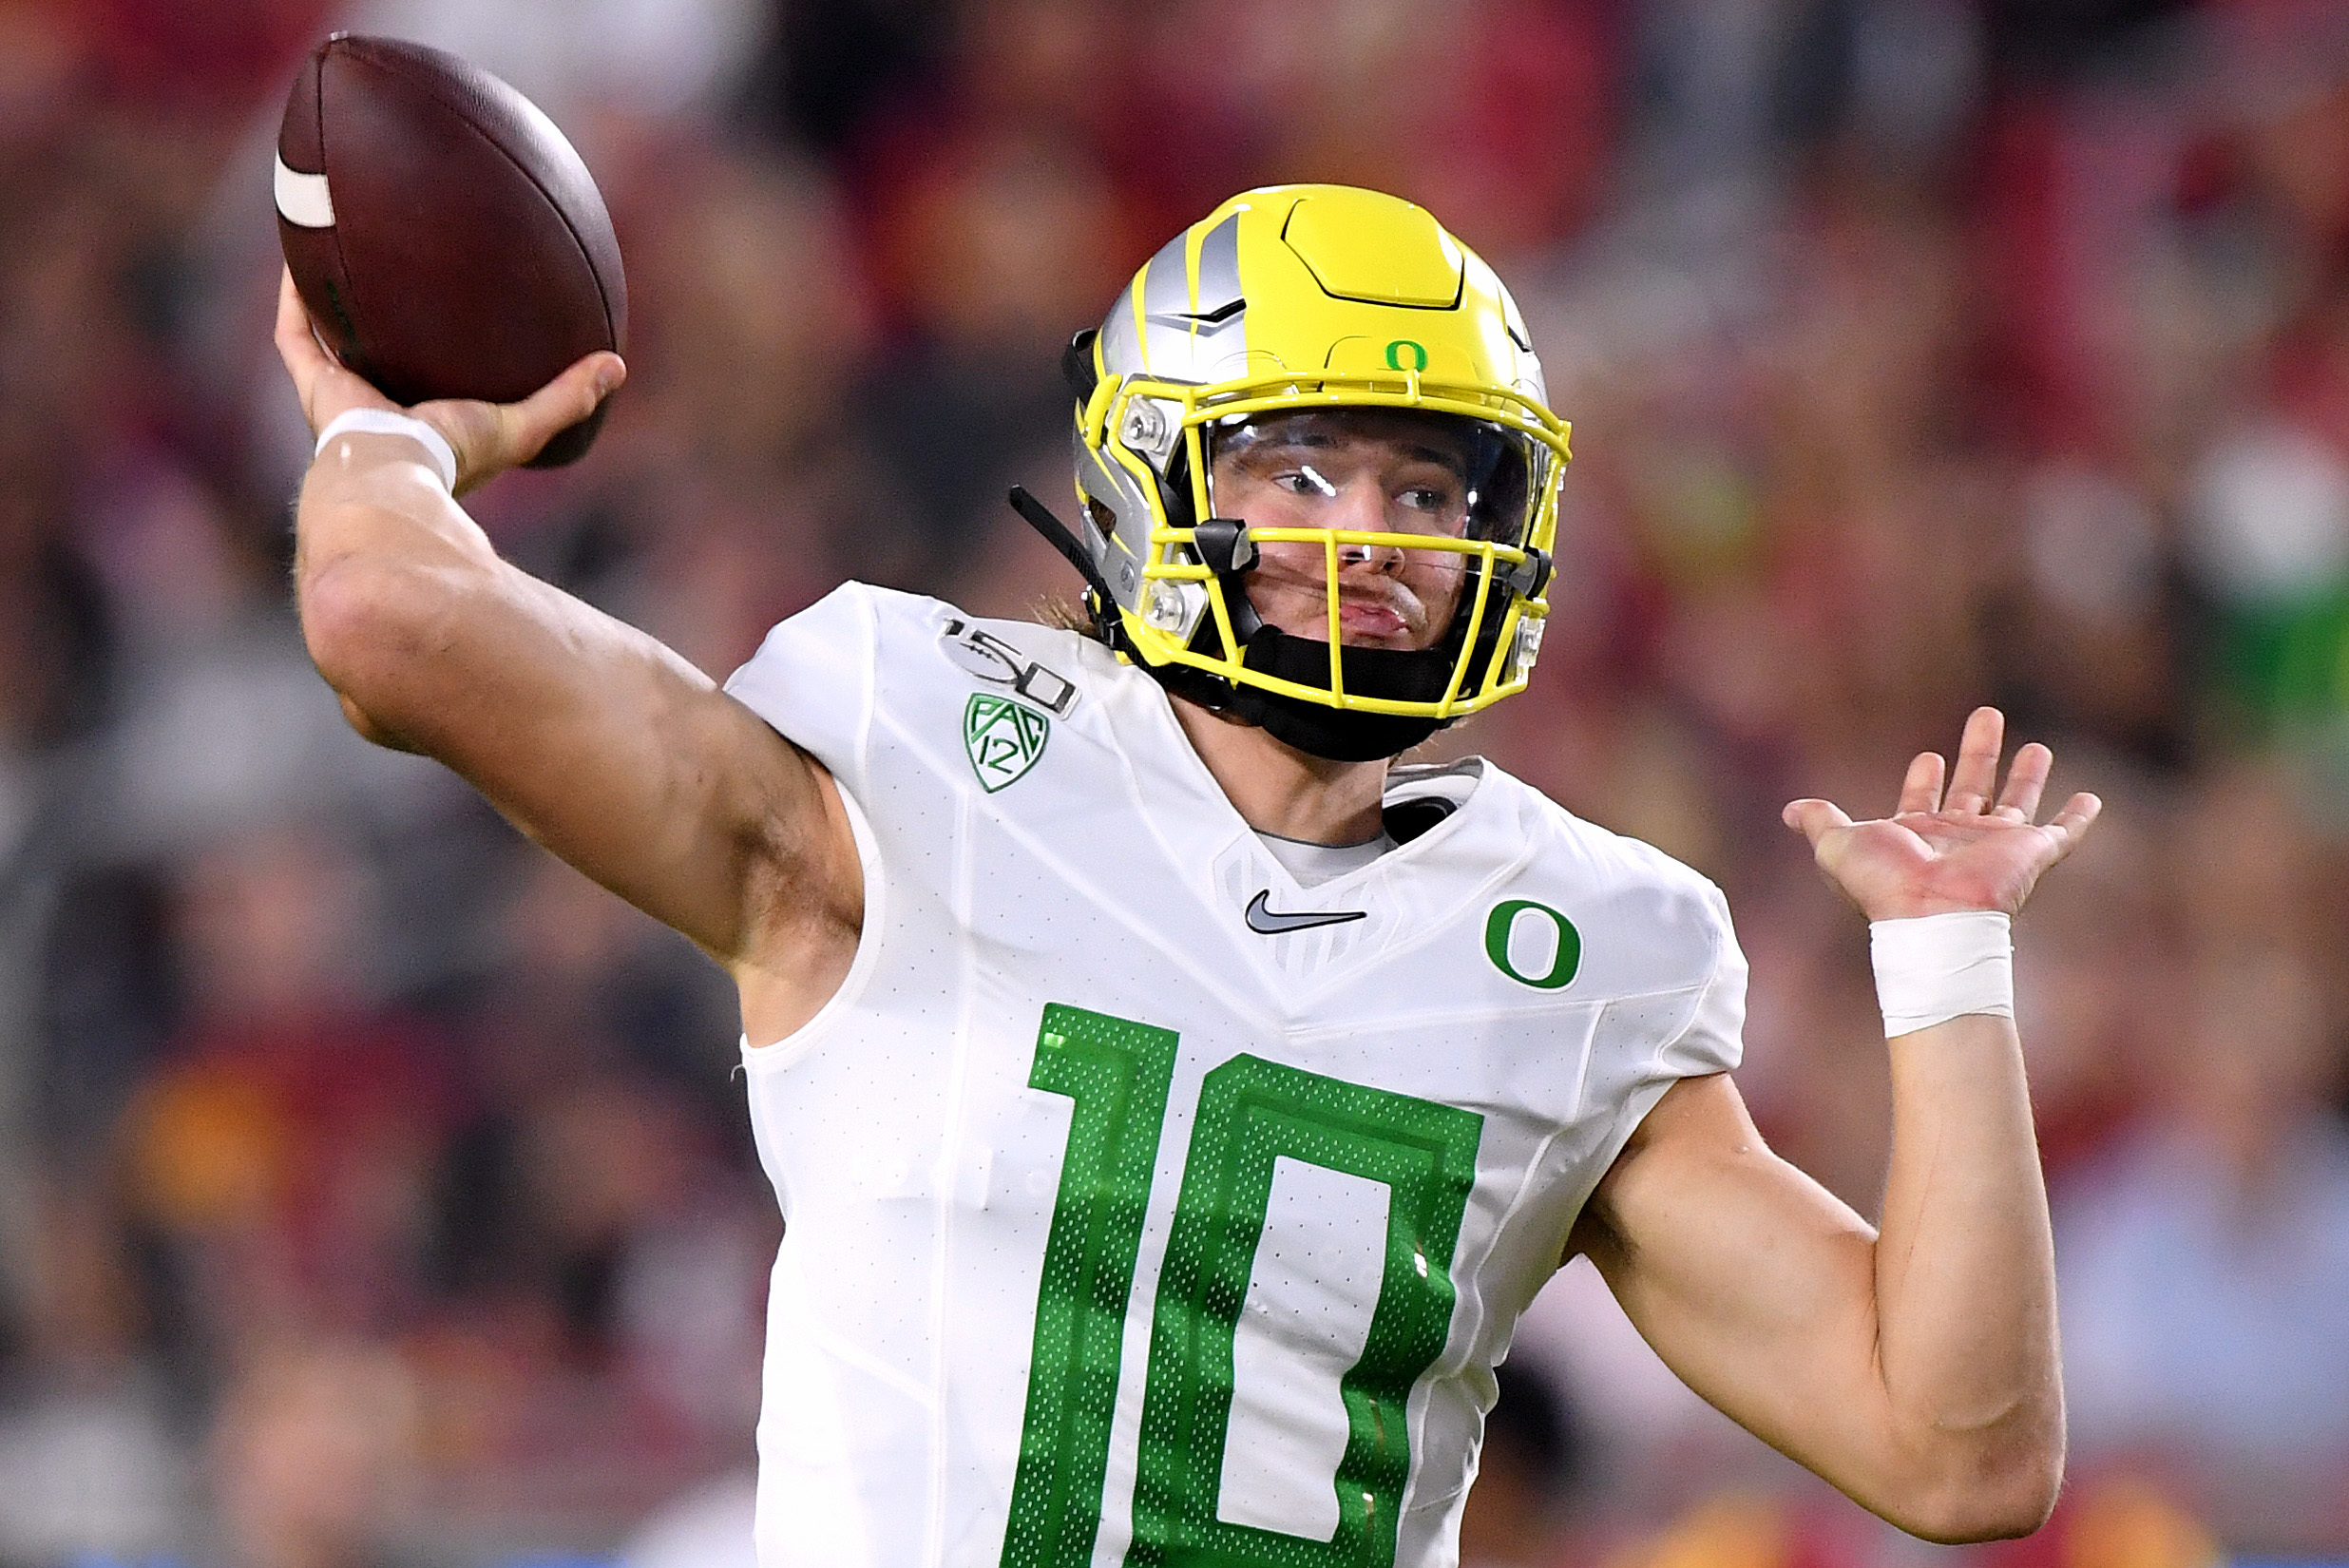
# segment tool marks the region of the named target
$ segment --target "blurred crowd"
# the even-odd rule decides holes
[[[777,620],[852,575],[1015,616],[1076,583],[1001,503],[1006,483],[1068,494],[1060,349],[1164,237],[1250,183],[1343,180],[1422,200],[1513,282],[1575,435],[1550,634],[1533,690],[1433,743],[1488,755],[1585,816],[1657,842],[1727,888],[1754,969],[1744,1090],[1770,1141],[1866,1214],[1885,1165],[1887,1082],[1860,921],[1826,891],[1776,810],[1796,794],[1886,810],[1904,763],[1990,699],[2109,808],[2088,848],[2045,885],[2018,927],[2018,1004],[2055,1209],[2074,1462],[2065,1503],[2039,1536],[1990,1549],[1928,1549],[1876,1523],[1688,1396],[1578,1265],[1537,1303],[1510,1367],[1464,1544],[1486,1568],[1872,1568],[1954,1556],[1993,1568],[2157,1568],[2349,1551],[2349,7],[2332,0],[0,0],[0,1566],[38,1568],[742,1563],[764,1274],[780,1224],[748,1145],[730,991],[699,955],[533,850],[435,766],[359,743],[304,658],[286,586],[289,512],[308,441],[267,339],[277,277],[269,153],[294,65],[333,26],[422,39],[503,73],[563,124],[603,183],[630,271],[633,376],[587,461],[499,480],[472,507],[509,556],[726,674]]]

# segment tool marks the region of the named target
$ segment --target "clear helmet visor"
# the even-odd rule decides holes
[[[1441,641],[1473,596],[1480,544],[1523,545],[1538,491],[1532,443],[1517,432],[1464,416],[1421,410],[1350,407],[1274,412],[1207,427],[1206,497],[1213,516],[1246,522],[1260,557],[1249,579],[1249,598],[1265,621],[1295,636],[1367,647],[1427,648]]]

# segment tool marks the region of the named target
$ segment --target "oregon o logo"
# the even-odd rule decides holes
[[[1385,356],[1387,367],[1400,370],[1426,371],[1429,361],[1428,353],[1423,345],[1414,340],[1393,340],[1385,346]],[[1408,364],[1404,363],[1406,351],[1410,360]]]
[[[1511,979],[1536,988],[1557,989],[1571,983],[1578,969],[1581,946],[1577,930],[1564,915],[1544,905],[1527,900],[1509,900],[1497,905],[1489,915],[1485,930],[1485,948],[1493,964]],[[1537,969],[1547,954],[1547,971]]]

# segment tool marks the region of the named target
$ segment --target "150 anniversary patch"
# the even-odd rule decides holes
[[[1029,658],[1023,651],[1005,639],[956,617],[947,620],[941,631],[947,656],[960,667],[984,680],[1012,688],[1018,695],[1058,717],[1067,717],[1079,699],[1078,687],[1064,677]]]

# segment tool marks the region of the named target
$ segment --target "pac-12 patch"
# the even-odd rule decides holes
[[[988,793],[998,792],[1022,777],[1042,755],[1050,731],[1050,722],[1043,715],[1013,699],[984,693],[974,693],[966,705],[964,726],[966,754],[980,782]]]

